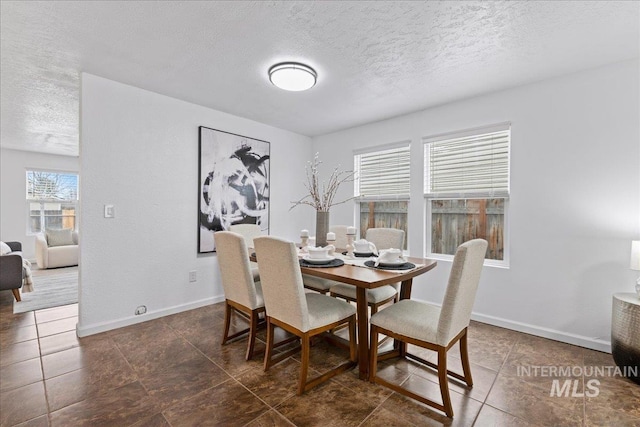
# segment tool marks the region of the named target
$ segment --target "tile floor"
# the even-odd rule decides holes
[[[342,374],[298,398],[295,393],[300,363],[294,355],[264,374],[259,360],[244,362],[245,341],[241,340],[222,347],[220,343],[224,305],[218,304],[81,339],[76,338],[77,305],[73,305],[13,315],[11,293],[3,291],[0,295],[0,426],[206,426],[437,426],[441,425],[484,426],[640,426],[640,386],[620,377],[599,377],[598,395],[589,397],[550,397],[553,378],[520,375],[518,366],[614,366],[610,355],[475,322],[470,327],[470,356],[475,384],[472,390],[450,381],[455,416],[452,421],[438,412],[380,386],[358,380],[355,370]],[[429,369],[404,361],[394,361],[380,365],[381,376],[404,382],[405,386],[439,400],[437,378]],[[340,362],[347,353],[320,341],[312,349],[312,369],[322,370]],[[578,394],[591,391],[587,384],[592,378],[580,375],[574,378],[559,378],[576,382]],[[450,351],[450,366],[459,369],[457,347]]]

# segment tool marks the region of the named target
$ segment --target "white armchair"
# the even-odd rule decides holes
[[[36,235],[35,247],[36,251],[36,258],[39,269],[65,267],[78,265],[78,232],[70,230],[47,230],[46,233],[40,233]]]

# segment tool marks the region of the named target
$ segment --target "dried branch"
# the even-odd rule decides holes
[[[320,186],[319,177],[319,166],[322,162],[318,159],[320,154],[316,153],[313,160],[309,162],[306,168],[306,174],[307,182],[305,183],[308,193],[297,201],[293,201],[290,210],[299,205],[308,205],[313,207],[318,211],[328,211],[333,206],[344,203],[355,198],[353,196],[339,202],[334,202],[335,197],[340,185],[346,182],[352,182],[354,179],[355,171],[339,171],[337,167],[333,171],[327,184],[323,182]]]

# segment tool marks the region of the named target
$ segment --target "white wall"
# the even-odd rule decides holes
[[[35,237],[27,233],[28,224],[27,220],[26,191],[26,171],[32,169],[39,169],[51,171],[73,172],[77,173],[79,169],[79,161],[77,157],[54,155],[1,148],[0,154],[0,240],[5,241],[18,241],[22,243],[23,255],[30,260],[35,260]]]
[[[474,319],[609,352],[612,293],[633,291],[636,273],[629,269],[630,241],[640,238],[640,146],[639,69],[638,61],[631,61],[487,95],[319,137],[313,139],[314,151],[319,151],[327,171],[351,156],[354,149],[410,139],[412,143],[412,193],[409,216],[410,253],[424,254],[424,200],[422,196],[422,137],[508,121],[512,122],[511,193],[509,212],[510,269],[485,267],[474,309]],[[413,293],[415,298],[441,303],[450,267],[450,262],[440,261],[436,270],[414,280]],[[353,223],[353,207],[352,203],[332,209],[332,223]],[[348,195],[352,188],[341,188],[342,195]]]
[[[212,254],[197,255],[198,183],[198,126],[205,126],[268,141],[271,145],[271,183],[270,233],[295,240],[299,230],[312,220],[312,212],[288,211],[290,202],[305,193],[301,179],[306,161],[311,155],[311,142],[309,138],[234,116],[84,73],[81,79],[81,192],[82,204],[80,254],[80,289],[78,334],[83,336],[223,300],[223,293],[217,269],[217,257]],[[116,217],[108,220],[103,217],[104,204],[114,204]],[[134,316],[134,309],[145,304],[148,310],[146,315]],[[189,270],[197,270],[197,283],[188,283]]]

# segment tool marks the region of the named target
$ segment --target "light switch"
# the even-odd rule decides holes
[[[104,205],[104,217],[107,218],[114,218],[115,216],[115,210],[114,205]]]

